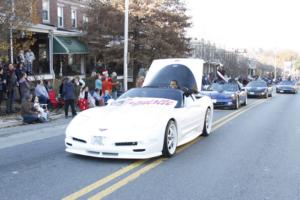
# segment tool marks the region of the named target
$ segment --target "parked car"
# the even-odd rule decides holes
[[[235,109],[238,109],[241,105],[246,106],[247,104],[247,93],[245,89],[240,86],[237,82],[233,81],[229,82],[220,82],[214,83],[210,86],[208,88],[206,91],[201,91],[201,94],[211,97],[215,108],[220,107],[227,107]]]
[[[272,85],[266,83],[265,81],[261,80],[255,80],[257,81],[252,81],[249,83],[248,83],[246,87],[247,91],[247,96],[250,97],[263,97],[265,98],[272,97],[273,89]]]

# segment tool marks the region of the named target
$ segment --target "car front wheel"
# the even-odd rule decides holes
[[[203,130],[202,132],[202,136],[206,137],[210,134],[211,128],[211,121],[212,115],[211,108],[208,107],[206,111],[204,122]]]
[[[163,148],[162,152],[163,156],[168,157],[170,157],[175,154],[177,146],[178,134],[176,125],[174,121],[172,120],[170,120],[167,125],[166,127],[164,141]]]
[[[237,98],[234,106],[234,110],[235,108],[236,110],[239,109],[240,104],[239,99],[240,98]]]
[[[248,100],[247,95],[243,104],[243,106],[246,106],[248,102],[246,101],[248,101],[247,98]]]

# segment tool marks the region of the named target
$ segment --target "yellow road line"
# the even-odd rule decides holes
[[[214,125],[221,122],[226,119],[236,114],[237,113],[238,113],[248,108],[249,107],[258,103],[263,100],[258,100],[260,101],[257,101],[253,103],[247,105],[247,107],[244,107],[239,110],[237,110],[233,112],[229,113],[231,114],[226,115],[223,117],[213,122],[213,126]]]
[[[93,183],[86,187],[62,199],[64,200],[70,200],[77,199],[98,188],[113,180],[126,173],[144,164],[148,160],[140,160],[142,161],[137,161],[101,179],[94,183]],[[137,178],[141,175],[154,168],[160,164],[167,159],[161,157],[148,164],[144,167],[134,173],[129,175],[115,184],[103,190],[89,199],[101,199],[106,196],[107,196]],[[247,107],[229,114],[214,122],[212,131],[216,130],[228,122],[232,120],[241,114],[262,103],[266,101],[261,100],[251,104]],[[203,138],[198,137],[198,138],[180,147],[176,151],[176,153],[179,153],[191,146]]]
[[[104,190],[103,190],[90,198],[88,199],[91,200],[98,200],[103,198],[107,196],[117,190],[124,186],[130,182],[138,178],[138,177],[154,168],[160,164],[164,161],[168,159],[166,158],[159,158],[152,162],[147,165],[139,170],[135,172],[123,179],[109,187]]]
[[[122,175],[140,166],[148,160],[139,160],[141,161],[137,161],[119,170],[107,176],[92,184],[70,195],[62,199],[65,200],[72,200],[77,199],[94,190],[100,187],[109,182]]]
[[[176,154],[181,152],[192,145],[196,143],[201,139],[204,137],[197,137],[197,138],[188,143],[185,144],[177,148],[176,153]]]
[[[212,132],[224,125],[230,121],[237,117],[245,112],[246,112],[251,109],[265,102],[266,102],[266,100],[262,100],[249,107],[247,109],[241,110],[241,112],[236,113],[236,115],[231,116],[223,121],[213,126],[215,127],[212,128]]]

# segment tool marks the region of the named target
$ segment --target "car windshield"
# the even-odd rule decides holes
[[[183,93],[182,91],[177,89],[161,88],[133,88],[122,95],[117,99],[133,98],[137,97],[152,98],[162,98],[169,99],[177,101],[175,108],[177,108],[181,107],[182,103]]]
[[[278,84],[280,85],[294,85],[294,82],[286,80],[287,81],[283,81]]]
[[[156,87],[169,87],[170,83],[172,80],[176,80],[178,83],[179,88],[181,88],[185,87],[189,89],[193,89],[193,90],[197,91],[197,86],[195,78],[193,74],[189,68],[187,66],[179,64],[173,64],[162,68],[151,81],[147,86]]]
[[[207,89],[210,91],[219,91],[217,92],[227,91],[234,92],[238,90],[238,88],[237,84],[233,83],[214,83]]]
[[[262,81],[254,81],[250,82],[247,86],[248,87],[267,87],[267,86],[266,82]]]

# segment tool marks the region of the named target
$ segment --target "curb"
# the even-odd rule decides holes
[[[17,116],[19,117],[16,117],[16,119],[12,119],[8,121],[2,122],[0,120],[0,129],[3,128],[13,127],[16,126],[26,125],[28,124],[24,124],[21,117]],[[51,124],[51,121],[59,119],[64,117],[64,114],[55,114],[57,113],[50,115],[49,117],[50,121],[48,123],[50,122]]]

